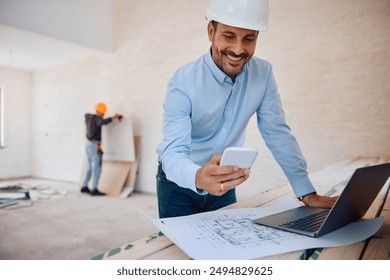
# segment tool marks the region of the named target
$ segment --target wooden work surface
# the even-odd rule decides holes
[[[320,259],[327,259],[336,260],[345,259],[349,260],[364,259],[377,259],[386,260],[390,259],[390,203],[389,184],[386,184],[381,191],[364,217],[365,218],[373,218],[379,216],[383,216],[385,221],[380,230],[372,237],[366,240],[348,246],[331,248],[321,248],[299,251],[263,258],[262,259],[278,260],[285,259],[295,260],[309,259],[313,260]],[[105,253],[96,256],[91,259],[136,260],[186,260],[190,259],[185,253],[161,233],[155,233],[144,238],[111,250]],[[356,168],[381,163],[390,162],[390,156],[378,158],[358,158],[337,163],[314,173],[310,174],[310,178],[315,186],[318,193],[322,195],[338,195],[339,193],[335,191],[340,184],[345,184]],[[272,204],[288,196],[294,196],[290,185],[284,185],[267,192],[262,193],[247,200],[238,202],[225,208],[225,209],[234,208],[258,207]]]

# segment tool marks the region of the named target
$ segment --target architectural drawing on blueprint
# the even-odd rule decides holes
[[[237,212],[227,212],[223,215],[216,213],[212,215],[202,215],[196,216],[191,219],[186,220],[191,231],[197,241],[201,241],[207,243],[213,248],[235,247],[242,248],[250,248],[267,245],[277,245],[284,244],[293,240],[304,240],[307,238],[300,235],[260,225],[253,223],[252,220],[256,218],[256,210],[252,209],[251,211],[237,215]],[[349,180],[350,176],[332,186],[325,195],[339,195]],[[297,207],[291,201],[284,207]]]
[[[303,237],[300,235],[294,234],[256,224],[251,221],[255,216],[234,217],[227,215],[219,217],[203,217],[197,220],[192,221],[190,225],[197,234],[196,240],[200,240],[203,239],[215,248],[222,248],[228,246],[233,246],[243,248],[257,246],[259,246],[265,243],[280,244],[287,240]]]

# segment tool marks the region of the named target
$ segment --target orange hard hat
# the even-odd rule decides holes
[[[105,105],[106,104],[101,102],[97,104],[96,107],[96,111],[100,113],[104,113],[103,114],[107,112],[107,106]]]

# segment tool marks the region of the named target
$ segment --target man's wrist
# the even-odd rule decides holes
[[[302,200],[307,196],[311,195],[312,194],[317,194],[316,191],[312,192],[301,196],[299,197],[296,198],[300,201],[304,201]]]

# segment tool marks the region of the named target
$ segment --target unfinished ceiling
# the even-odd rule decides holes
[[[86,57],[98,53],[108,53],[113,51],[111,0],[0,0],[0,66],[28,70],[34,70],[80,58]]]

